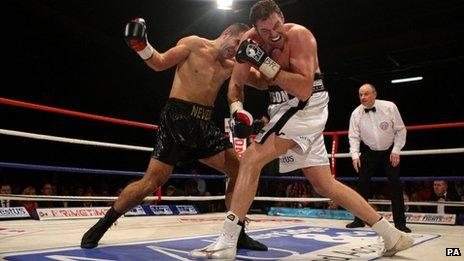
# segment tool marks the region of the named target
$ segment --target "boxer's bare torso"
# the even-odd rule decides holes
[[[219,51],[213,43],[213,41],[195,36],[183,38],[179,43],[189,50],[188,56],[182,61],[177,64],[175,75],[171,90],[170,97],[209,106],[213,106],[218,92],[225,80],[230,77],[234,63],[234,59],[226,59],[221,56]]]
[[[305,33],[309,33],[314,40],[314,37],[310,31],[300,25],[291,23],[285,23],[284,26],[285,33],[285,37],[284,41],[280,44],[276,46],[272,46],[266,43],[258,34],[255,28],[254,28],[247,32],[248,36],[244,36],[250,38],[257,42],[270,56],[270,57],[280,65],[283,70],[289,71],[293,71],[291,66],[292,58],[292,54],[296,54],[305,50],[304,44],[308,44],[307,42],[303,42],[299,41],[298,34]],[[320,69],[318,65],[315,72],[320,74]],[[315,63],[318,64],[318,60],[315,56]]]

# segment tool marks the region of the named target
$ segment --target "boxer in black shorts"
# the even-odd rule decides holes
[[[92,227],[85,233],[81,241],[81,248],[94,248],[107,230],[120,216],[138,204],[158,187],[163,185],[171,174],[176,163],[187,160],[197,159],[201,162],[226,174],[229,178],[226,194],[226,206],[229,206],[239,167],[238,156],[231,144],[217,126],[211,120],[214,102],[218,92],[223,83],[230,77],[235,61],[234,57],[242,34],[250,28],[246,24],[235,23],[225,29],[218,38],[211,40],[195,36],[183,37],[175,46],[163,53],[159,53],[148,42],[146,32],[146,25],[144,19],[138,18],[127,23],[125,30],[125,38],[127,43],[145,62],[149,67],[156,71],[161,71],[176,66],[175,74],[169,98],[162,112],[152,157],[143,178],[128,185],[122,192],[110,210]],[[266,246],[250,238],[244,231],[243,226],[238,247],[254,250],[268,250]]]
[[[210,107],[184,101],[179,99],[169,98],[161,114],[158,132],[153,153],[153,157],[163,162],[173,165],[179,162],[183,162],[196,159],[208,158],[225,150],[232,148],[230,141],[225,137],[223,132],[219,129],[211,119],[213,112],[213,107]]]

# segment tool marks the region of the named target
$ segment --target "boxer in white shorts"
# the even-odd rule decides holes
[[[279,170],[283,173],[312,166],[330,165],[322,133],[328,118],[328,108],[329,96],[324,86],[321,74],[315,74],[312,94],[310,98],[302,109],[296,110],[299,105],[303,106],[296,97],[292,96],[277,86],[269,86],[270,100],[270,104],[268,108],[268,115],[271,119],[258,134],[255,138],[256,142],[263,144],[265,140],[270,134],[275,133],[281,138],[295,141],[297,145],[287,151],[287,153],[279,156],[280,160],[280,165]]]
[[[330,198],[360,218],[383,238],[385,245],[385,255],[390,256],[413,245],[414,239],[397,229],[382,217],[356,192],[332,177],[321,135],[327,119],[328,96],[326,91],[318,92],[318,77],[321,73],[318,60],[316,39],[308,29],[301,25],[285,22],[283,13],[273,0],[260,0],[251,7],[250,18],[254,27],[244,34],[236,55],[237,64],[235,64],[229,84],[228,95],[232,117],[235,123],[242,121],[252,122],[250,114],[243,109],[244,91],[245,84],[270,91],[272,104],[269,109],[270,121],[242,156],[230,208],[225,219],[221,233],[215,242],[204,248],[191,251],[189,256],[197,258],[235,259],[240,230],[257,190],[260,173],[265,164],[289,151],[303,152],[306,158],[301,163],[303,173],[309,180],[318,194]]]

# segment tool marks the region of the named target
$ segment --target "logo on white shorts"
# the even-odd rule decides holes
[[[280,162],[283,164],[289,164],[295,162],[295,160],[293,156],[285,156],[280,158]]]

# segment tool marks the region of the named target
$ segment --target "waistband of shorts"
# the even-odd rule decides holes
[[[312,89],[312,93],[316,93],[326,91],[328,91],[324,84],[323,79],[323,75],[319,73],[316,73],[314,77],[313,85]],[[272,85],[268,87],[270,93],[271,92],[278,92],[283,91],[283,89],[276,85]],[[294,97],[294,96],[289,94],[288,93],[289,99],[295,98]]]
[[[314,79],[313,84],[312,93],[322,92],[324,91],[328,91],[325,86],[323,82],[323,75],[319,73],[316,73]]]
[[[212,119],[213,112],[215,107],[202,105],[175,98],[169,98],[166,104],[166,108],[173,108],[176,110],[189,115],[195,118],[208,121]]]

